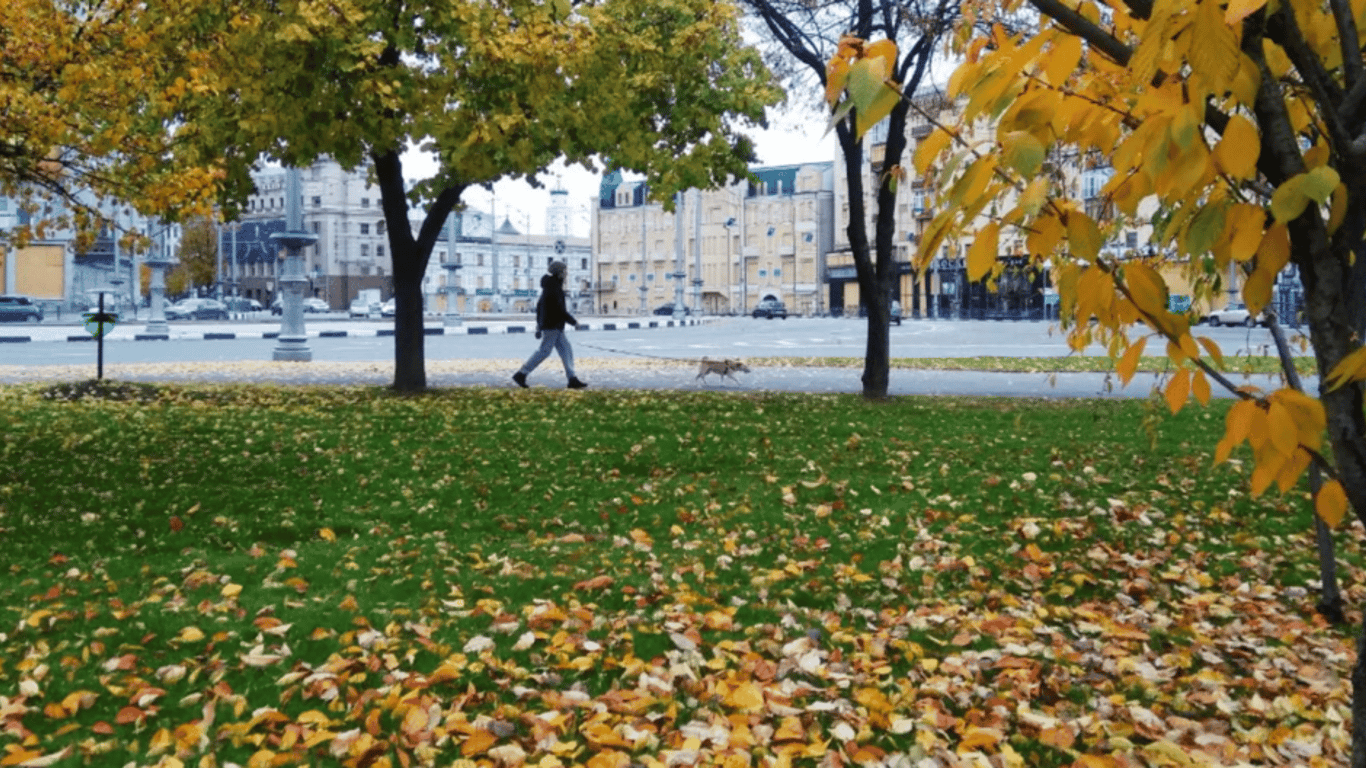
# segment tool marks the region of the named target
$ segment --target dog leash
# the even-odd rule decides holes
[[[579,346],[602,351],[648,358],[662,360],[687,363],[700,363],[704,361],[704,358],[684,358],[670,357],[637,352],[629,350],[610,348],[584,343],[579,341],[574,341],[575,346]],[[709,362],[722,362],[722,360],[715,360],[705,359]]]

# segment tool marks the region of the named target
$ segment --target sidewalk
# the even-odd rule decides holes
[[[751,364],[751,373],[737,373],[735,381],[712,376],[699,381],[697,364],[684,361],[587,356],[576,360],[577,373],[595,390],[707,391],[746,394],[769,392],[858,395],[861,391],[861,369],[791,365],[780,363]],[[221,362],[105,364],[104,375],[109,380],[156,383],[254,384],[273,386],[336,386],[387,387],[393,382],[393,362],[286,362],[245,360]],[[1148,398],[1155,376],[1140,375],[1126,388],[1113,387],[1113,380],[1100,373],[996,373],[893,369],[889,385],[889,396],[923,395],[1103,399]],[[523,392],[510,379],[522,359],[427,359],[425,367],[429,389],[484,388]],[[0,366],[0,384],[51,383],[94,378],[95,366],[91,363],[82,365]],[[565,377],[557,359],[551,358],[528,378],[532,391],[565,390]],[[1271,380],[1247,382],[1267,386]]]
[[[169,333],[162,335],[147,334],[145,312],[142,318],[119,323],[105,338],[107,342],[128,341],[256,339],[273,339],[279,336],[280,317],[267,314],[236,321],[222,322],[179,321],[168,323]],[[440,317],[427,316],[425,320],[425,335],[464,335],[532,333],[536,322],[530,317],[495,318],[480,316],[466,318],[461,326],[447,327]],[[317,316],[305,315],[306,336],[311,338],[328,337],[370,337],[394,335],[393,320],[353,320],[335,315]],[[31,324],[0,327],[0,343],[59,342],[88,342],[94,339],[80,322]],[[702,324],[703,320],[698,318],[641,317],[593,318],[577,327],[579,331],[677,327]]]

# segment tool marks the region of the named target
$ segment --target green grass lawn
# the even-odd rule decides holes
[[[89,387],[0,387],[0,766],[56,757],[62,765],[593,765],[841,766],[851,763],[979,766],[1338,764],[1345,760],[1354,632],[1327,627],[1317,616],[1311,517],[1303,493],[1248,498],[1244,462],[1210,465],[1226,403],[1170,415],[1158,402],[900,398],[874,405],[850,395],[458,389],[402,398],[382,389],[110,385],[94,398]],[[1339,535],[1347,598],[1361,605],[1356,528]]]

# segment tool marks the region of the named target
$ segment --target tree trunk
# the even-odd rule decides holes
[[[1321,589],[1320,598],[1315,609],[1335,626],[1345,623],[1344,604],[1338,584],[1334,543],[1330,528],[1317,514],[1313,514],[1317,550],[1319,561]],[[1277,317],[1274,313],[1268,313],[1268,324],[1287,381],[1294,390],[1303,391],[1302,383],[1294,364],[1285,335]],[[1321,472],[1317,466],[1311,466],[1309,472],[1309,483],[1311,494],[1311,508],[1322,486]]]
[[[431,202],[417,238],[413,236],[400,158],[396,150],[372,154],[386,224],[391,255],[395,305],[395,368],[393,388],[401,392],[420,392],[426,388],[425,363],[425,334],[423,310],[422,280],[439,232],[463,192],[464,186],[447,187]]]

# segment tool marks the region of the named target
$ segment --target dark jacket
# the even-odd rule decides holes
[[[537,326],[539,330],[563,330],[567,324],[578,326],[577,320],[567,311],[565,294],[563,288],[563,280],[553,275],[547,274],[541,278],[541,285],[542,293],[537,305]]]

